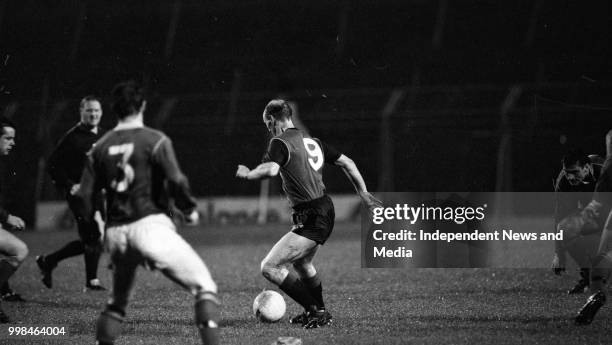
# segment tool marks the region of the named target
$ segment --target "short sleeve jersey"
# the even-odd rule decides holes
[[[147,127],[138,127],[128,129],[114,130],[106,134],[94,147],[91,153],[90,162],[96,182],[95,190],[105,189],[107,197],[108,225],[119,225],[135,221],[148,215],[159,213],[167,213],[169,209],[169,197],[166,180],[175,176],[184,177],[178,167],[170,139],[161,132]],[[185,183],[181,192],[172,194],[178,195],[176,203],[180,210],[195,208],[195,201],[190,194],[188,184]]]
[[[325,193],[325,186],[322,179],[322,172],[324,163],[333,164],[342,154],[332,147],[296,128],[290,128],[270,140],[264,161],[273,161],[280,165],[280,173],[283,183],[283,189],[287,196],[291,205],[293,206],[322,197]]]

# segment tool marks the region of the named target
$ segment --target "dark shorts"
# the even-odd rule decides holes
[[[323,245],[330,236],[334,226],[335,214],[333,202],[329,196],[325,195],[323,197],[299,204],[294,206],[292,216],[294,227],[293,225],[292,232],[314,241],[318,244]]]
[[[82,242],[86,244],[94,244],[98,243],[101,233],[97,222],[87,219],[81,219],[77,216],[77,212],[79,200],[75,197],[71,195],[67,194],[66,198],[68,205],[74,216],[77,226],[79,236]],[[96,210],[100,211],[104,219],[103,206],[103,199],[99,198],[99,200],[96,200]]]

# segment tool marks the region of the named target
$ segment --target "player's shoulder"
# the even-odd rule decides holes
[[[78,134],[78,130],[80,127],[80,123],[77,123],[70,128],[62,135],[58,141],[58,143],[60,143],[71,140],[74,137]]]

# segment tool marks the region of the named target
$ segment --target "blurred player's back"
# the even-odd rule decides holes
[[[93,152],[93,158],[96,165],[95,170],[102,173],[98,180],[101,188],[105,188],[107,192],[108,210],[108,222],[110,226],[132,222],[149,215],[166,212],[168,207],[167,196],[164,187],[164,181],[166,174],[163,168],[163,160],[168,159],[166,147],[170,144],[170,140],[162,132],[146,127],[123,126],[119,125],[100,140],[96,145]]]

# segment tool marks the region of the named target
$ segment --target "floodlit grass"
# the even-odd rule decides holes
[[[605,305],[592,325],[585,327],[574,327],[572,318],[587,296],[567,296],[564,291],[574,283],[575,273],[559,278],[544,269],[360,269],[359,227],[353,224],[339,224],[328,243],[319,252],[315,262],[323,278],[326,302],[334,317],[333,326],[312,330],[303,330],[287,323],[288,317],[301,311],[294,302],[288,300],[288,313],[279,324],[260,324],[251,313],[253,298],[264,288],[276,289],[259,274],[259,265],[266,252],[289,227],[276,225],[264,227],[246,226],[205,227],[182,229],[182,233],[203,257],[218,284],[223,303],[221,327],[222,344],[270,344],[279,336],[298,336],[306,344],[473,344],[481,343],[510,344],[600,344],[610,342],[612,309]],[[11,280],[13,288],[27,299],[27,303],[3,303],[3,307],[18,326],[65,325],[70,335],[63,339],[38,341],[34,343],[89,344],[94,343],[95,321],[107,298],[107,293],[82,292],[85,278],[82,257],[70,259],[61,263],[54,273],[54,289],[48,290],[42,285],[34,260],[36,255],[54,250],[76,236],[76,232],[41,232],[16,234],[29,243],[31,256]],[[193,324],[192,298],[158,273],[140,269],[138,274],[136,286],[118,344],[199,344],[200,340]],[[100,269],[100,278],[105,286],[110,287],[110,273],[105,267],[109,257],[103,256]],[[0,343],[16,343],[6,339],[0,334]]]

